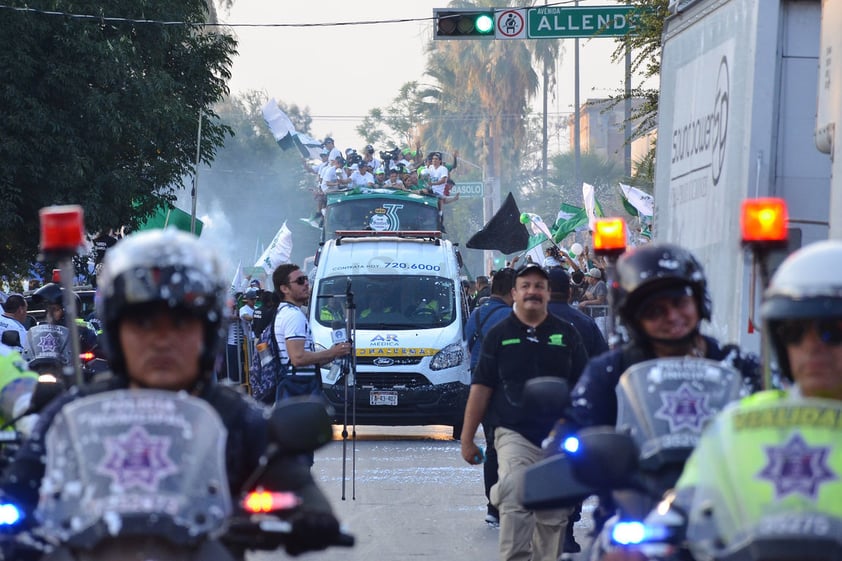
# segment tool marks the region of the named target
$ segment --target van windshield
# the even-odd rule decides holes
[[[334,320],[345,321],[345,303],[349,279],[356,309],[356,329],[402,329],[442,327],[451,324],[456,318],[455,284],[451,279],[435,276],[379,275],[355,275],[324,278],[320,283],[315,301],[318,308],[315,317],[320,324],[330,327]]]

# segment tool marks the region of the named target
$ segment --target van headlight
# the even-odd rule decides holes
[[[459,365],[464,361],[465,355],[462,345],[458,343],[455,343],[448,345],[433,356],[430,365],[430,369],[435,371],[454,367]]]

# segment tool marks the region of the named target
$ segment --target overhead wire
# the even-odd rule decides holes
[[[274,23],[236,23],[214,22],[190,22],[171,20],[160,20],[140,18],[132,18],[90,14],[83,14],[54,10],[47,10],[24,6],[15,6],[0,4],[0,10],[6,10],[82,20],[90,20],[103,23],[116,23],[147,24],[165,26],[178,26],[244,28],[304,28],[327,27],[362,26],[419,22],[431,22],[435,20],[435,16],[419,18],[399,18],[363,21],[328,22]],[[561,1],[540,5],[533,8],[546,8],[574,4],[577,0],[559,0]],[[533,7],[512,7],[504,9],[529,9]],[[504,8],[488,8],[492,9],[502,9]],[[458,11],[459,8],[452,8]]]

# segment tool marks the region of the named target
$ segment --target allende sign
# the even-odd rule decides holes
[[[637,18],[632,12],[638,8],[634,6],[591,6],[589,7],[543,7],[527,9],[527,35],[529,39],[552,38],[576,38],[609,37],[623,36],[629,33],[634,33]]]

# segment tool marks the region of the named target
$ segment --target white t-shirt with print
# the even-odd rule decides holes
[[[292,339],[302,339],[304,343],[304,351],[315,352],[315,346],[312,333],[306,316],[300,308],[288,302],[282,302],[278,308],[274,323],[275,336],[282,364],[289,364],[290,360],[285,341]],[[301,368],[296,368],[297,374],[312,374],[315,370],[314,366],[308,366]]]

